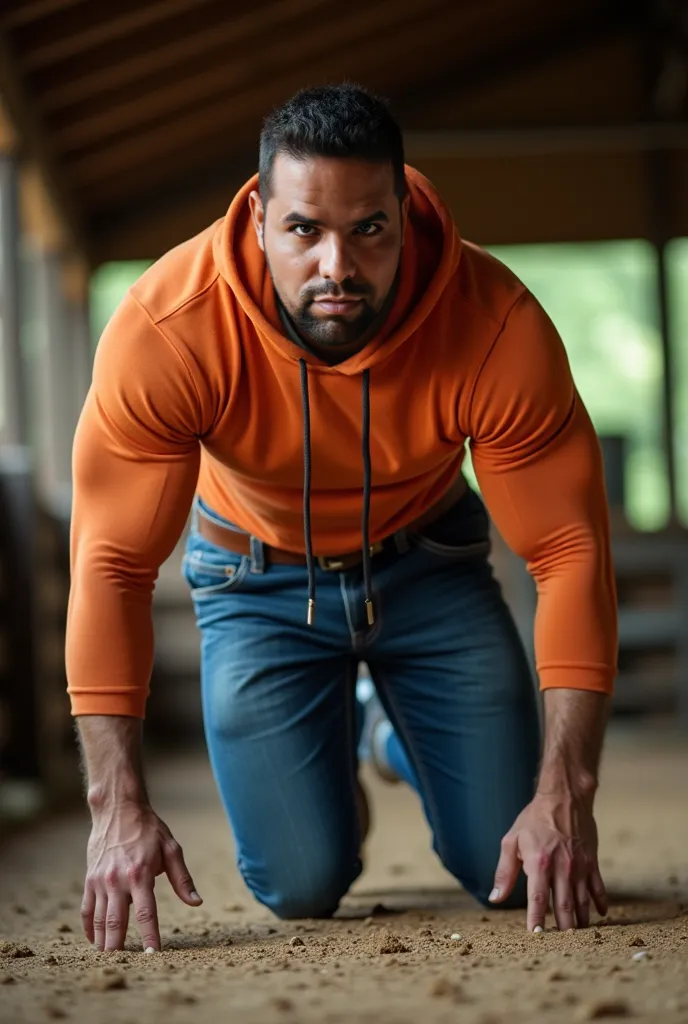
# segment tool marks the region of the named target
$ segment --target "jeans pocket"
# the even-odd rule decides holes
[[[250,557],[229,552],[218,547],[213,550],[189,551],[184,555],[182,563],[182,574],[194,599],[216,596],[237,590],[245,579],[250,563]]]
[[[442,558],[461,561],[487,557],[491,552],[490,521],[484,505],[479,496],[470,490],[467,495],[438,519],[423,529],[420,533],[412,534],[409,538],[414,545]]]

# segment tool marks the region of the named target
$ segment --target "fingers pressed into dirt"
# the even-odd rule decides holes
[[[521,864],[518,854],[518,845],[515,837],[508,835],[502,840],[500,858],[494,875],[494,886],[489,898],[491,902],[498,903],[506,899],[514,888],[521,868]]]
[[[161,949],[161,943],[156,902],[153,889],[153,882],[139,885],[132,892],[132,900],[135,920],[140,934],[144,950],[152,947],[156,950]]]
[[[589,875],[589,891],[592,896],[596,909],[601,916],[605,916],[608,911],[608,899],[605,886],[597,865],[596,863]]]
[[[102,889],[97,891],[96,890],[94,915],[93,918],[94,944],[98,950],[104,950],[106,933],[106,923],[108,903],[106,890]]]
[[[87,883],[85,888],[81,906],[81,911],[82,925],[86,938],[90,943],[94,943],[94,927],[93,920],[96,903],[95,890]]]
[[[527,867],[524,863],[524,869],[527,875],[527,929],[532,932],[537,926],[544,928],[549,901],[550,887],[550,879],[549,872],[542,866],[537,864]]]
[[[561,854],[555,858],[553,876],[553,910],[557,926],[562,932],[575,926],[575,905],[572,866],[567,856]]]
[[[129,912],[129,895],[119,890],[110,890],[108,894],[105,946],[106,951],[118,950],[123,948],[127,933]]]

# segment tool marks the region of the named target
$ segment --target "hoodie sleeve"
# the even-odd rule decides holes
[[[95,359],[92,384],[80,418],[73,446],[73,502],[71,532],[71,580],[66,641],[68,689],[73,715],[122,715],[143,718],[153,660],[152,594],[160,565],[172,552],[183,530],[193,497],[199,468],[200,401],[190,372],[181,355],[130,294],[110,321],[100,341]]]
[[[616,672],[617,642],[616,590],[610,547],[608,510],[599,443],[589,417],[574,385],[564,346],[552,322],[527,290],[514,304],[475,381],[468,415],[474,468],[491,516],[507,544],[525,560],[537,586],[538,600],[535,627],[535,654],[541,688],[562,687],[611,693]]]

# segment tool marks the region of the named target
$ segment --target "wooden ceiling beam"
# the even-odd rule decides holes
[[[255,36],[260,37],[260,47],[264,45],[265,24],[273,31],[283,32],[291,21],[323,7],[326,0],[276,0],[267,5],[245,11],[228,20],[211,24],[196,31],[157,45],[153,50],[146,39],[138,48],[128,39],[120,52],[109,48],[110,61],[103,64],[101,59],[93,71],[80,73],[90,57],[86,55],[77,70],[79,77],[71,78],[62,84],[51,82],[42,99],[44,110],[54,112],[122,88],[178,66],[184,62],[217,53],[225,59],[227,49],[245,44]]]
[[[613,37],[631,35],[641,24],[642,0],[605,0],[592,8],[574,8],[568,11],[554,7],[555,20],[544,21],[534,30],[514,39],[513,29],[494,47],[493,52],[486,56],[479,54],[464,64],[447,70],[440,68],[419,87],[410,85],[399,98],[399,107],[404,111],[409,125],[415,117],[422,119],[427,104],[440,92],[479,88],[507,78],[522,71],[546,64]]]
[[[32,160],[40,171],[43,183],[63,227],[65,238],[65,247],[79,252],[88,260],[90,253],[87,236],[80,212],[66,182],[62,168],[55,159],[37,112],[26,89],[11,49],[4,35],[0,31],[0,96],[17,133],[19,158]]]
[[[130,88],[124,101],[104,109],[101,103],[90,103],[88,116],[78,117],[78,108],[70,111],[70,122],[61,130],[53,127],[57,147],[63,152],[96,147],[98,143],[158,121],[173,124],[177,113],[205,105],[225,96],[229,104],[256,79],[256,59],[252,48],[246,48],[233,60],[204,70],[203,59],[197,60],[193,65],[181,64],[165,75],[157,77],[156,86],[142,93],[139,85]],[[334,32],[340,49],[353,47],[370,35],[389,31],[391,25],[403,27],[408,21],[415,22],[418,17],[417,4],[392,0],[382,0],[371,8],[368,0],[350,0],[345,14],[342,8],[341,19],[316,19],[298,32],[298,46],[285,47],[281,37],[274,42],[260,43],[261,64],[269,68],[272,77],[281,71],[287,72],[302,61],[310,61],[326,50]],[[424,16],[432,16],[445,6],[445,0],[425,0]]]
[[[534,43],[526,38],[512,40],[510,46],[503,45],[496,55],[484,56],[458,68],[454,62],[450,69],[433,67],[427,77],[439,85],[435,87],[458,88],[465,92],[478,88],[487,80],[494,82],[503,81],[523,67],[540,66],[566,52],[583,49],[587,43],[593,43],[610,34],[609,20],[591,20],[589,14],[584,23],[571,17],[533,33]],[[236,125],[227,135],[232,144],[220,149],[216,158],[207,160],[201,166],[184,176],[163,184],[151,180],[147,190],[139,180],[139,193],[135,197],[131,188],[129,201],[121,190],[118,208],[108,201],[109,210],[102,210],[99,231],[107,231],[107,222],[120,224],[143,217],[151,209],[172,209],[181,203],[189,203],[198,190],[221,189],[228,176],[235,154],[243,146],[250,150],[256,144],[256,128],[249,124],[240,131]],[[412,124],[412,119],[407,122],[406,115],[416,109],[414,102],[419,95],[426,106],[430,100],[423,83],[418,81],[407,87],[403,77],[397,92],[393,94],[395,108],[404,124]],[[115,192],[127,186],[112,179]],[[529,58],[523,66],[520,61],[524,51]],[[103,194],[107,183],[102,181]],[[613,28],[618,33],[618,21]],[[145,180],[145,169],[140,167]],[[116,197],[110,192],[110,200]]]
[[[69,30],[66,25],[63,33],[56,33],[46,42],[28,46],[23,61],[26,71],[32,73],[51,65],[77,57],[95,46],[128,36],[138,31],[151,28],[198,5],[198,0],[165,0],[157,3],[139,3],[113,17],[106,17],[80,28],[78,22]],[[103,8],[98,5],[97,10],[102,13]],[[96,11],[95,5],[90,9]]]
[[[261,68],[272,64],[266,55],[253,80],[243,81],[241,100],[235,95],[224,96],[141,133],[134,134],[70,162],[70,170],[80,185],[87,186],[145,164],[150,160],[166,160],[169,154],[184,145],[195,145],[224,127],[232,142],[238,137],[255,145],[262,118],[271,108],[305,85],[344,79],[362,80],[367,86],[393,94],[408,77],[410,60],[416,73],[421,79],[436,69],[440,59],[455,62],[452,52],[443,44],[466,28],[466,12],[446,4],[445,0],[426,0],[422,12],[416,8],[414,20],[389,33],[382,54],[377,34],[366,33],[362,36],[349,35],[349,47],[337,50],[337,58],[312,35],[312,49],[296,67],[291,59],[282,73],[270,78],[261,73]],[[331,36],[331,26],[321,26],[321,39]],[[435,8],[435,18],[426,16],[430,2]]]
[[[0,17],[0,23],[5,30],[30,24],[50,15],[85,2],[85,0],[33,0],[24,0],[13,9]]]

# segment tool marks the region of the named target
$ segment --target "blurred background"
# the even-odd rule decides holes
[[[301,86],[352,79],[388,97],[406,132],[407,160],[431,178],[449,204],[463,236],[487,248],[515,270],[543,303],[564,337],[576,380],[602,440],[612,514],[621,621],[620,670],[613,715],[650,729],[659,719],[688,734],[688,4],[682,0],[347,0],[255,0],[249,5],[216,0],[21,0],[0,5],[0,824],[51,810],[79,795],[80,783],[64,675],[64,628],[67,597],[71,443],[100,333],[126,290],[150,262],[224,213],[235,191],[255,170],[261,117]],[[199,742],[198,636],[176,554],[163,568],[155,597],[157,653],[147,727],[151,744],[191,745]],[[523,566],[496,538],[494,562],[530,653],[534,591]]]

